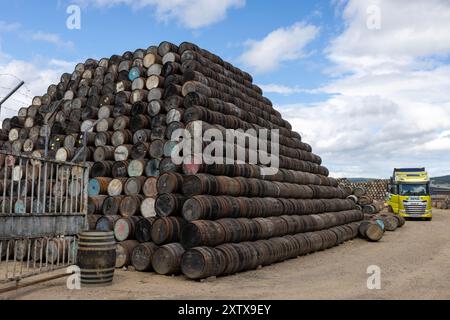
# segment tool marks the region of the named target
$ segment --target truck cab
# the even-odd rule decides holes
[[[425,168],[395,168],[388,187],[387,194],[387,198],[389,210],[394,213],[406,218],[423,218],[427,220],[432,220],[432,213],[430,189],[430,180],[426,171]]]

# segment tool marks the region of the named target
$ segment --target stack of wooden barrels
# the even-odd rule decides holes
[[[385,207],[385,200],[375,200],[369,193],[365,187],[360,185],[353,187],[349,185],[345,185],[339,184],[340,188],[348,195],[346,199],[351,199],[356,205],[357,209],[361,210],[365,214],[373,215],[382,211]]]
[[[366,189],[366,194],[374,199],[374,200],[383,201],[386,199],[387,188],[389,183],[389,179],[371,179],[367,181],[363,182],[353,182],[348,179],[344,178],[336,179],[341,187],[347,188],[351,188],[353,189],[359,187]]]
[[[357,236],[363,214],[329,174],[322,161],[273,107],[249,74],[194,44],[185,42],[178,46],[167,41],[159,45],[97,60],[90,59],[78,64],[72,74],[63,74],[59,83],[50,86],[44,95],[33,99],[32,106],[19,110],[19,116],[3,121],[1,148],[5,150],[44,156],[45,134],[50,133],[49,156],[61,161],[72,160],[75,155],[81,155],[77,160],[86,159],[90,169],[88,220],[90,227],[99,230],[113,230],[118,244],[116,266],[132,265],[139,271],[153,270],[161,274],[183,273],[192,279],[231,274],[336,246]],[[231,163],[198,164],[191,155],[181,154],[177,146],[182,138],[173,134],[184,128],[193,136],[200,125],[202,133],[211,128],[225,135],[228,129],[253,130],[259,138],[263,129],[278,130],[279,169],[270,174],[262,161],[250,162],[254,151],[246,144],[234,147],[236,151]],[[187,161],[179,165],[173,157],[176,152]],[[237,154],[244,154],[246,161],[238,162]],[[212,141],[202,141],[201,146],[209,148]]]
[[[8,260],[9,261],[14,260],[26,263],[34,268],[41,268],[45,263],[50,264],[58,264],[69,261],[74,261],[76,254],[76,242],[74,237],[66,237],[62,238],[59,237],[50,239],[45,238],[29,239],[7,240],[0,240],[0,261]]]
[[[373,242],[379,241],[383,236],[386,231],[393,231],[404,226],[406,222],[402,216],[396,215],[392,213],[379,213],[374,215],[365,215],[364,220],[360,223],[359,228],[359,233],[361,237]]]
[[[450,209],[450,196],[446,195],[432,195],[432,207],[439,209],[444,209],[442,210]]]

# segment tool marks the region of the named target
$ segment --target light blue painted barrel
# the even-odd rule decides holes
[[[377,224],[381,227],[383,231],[385,230],[385,226],[383,220],[379,219],[377,219],[375,220]]]
[[[165,157],[170,157],[172,156],[172,152],[179,143],[180,142],[169,140],[164,144],[163,151]]]
[[[100,194],[100,184],[98,180],[94,178],[89,180],[88,191],[88,195],[91,196],[95,196]]]
[[[14,213],[25,213],[25,206],[23,201],[21,200],[17,200],[14,205]]]
[[[133,67],[129,72],[128,77],[130,81],[134,81],[136,79],[140,77],[141,73],[141,69],[138,67]]]

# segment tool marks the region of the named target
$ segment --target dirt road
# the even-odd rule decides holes
[[[173,277],[160,276],[153,273],[141,273],[129,271],[117,271],[113,285],[105,288],[83,288],[79,290],[67,290],[64,278],[1,295],[0,299],[438,299],[450,299],[450,211],[435,210],[433,222],[415,221],[408,221],[404,227],[394,232],[387,232],[379,243],[370,243],[360,239],[350,241],[338,247],[263,268],[226,277],[220,277],[213,281],[200,282],[190,281],[181,276]],[[370,264],[381,267],[381,290],[367,290],[367,268]]]

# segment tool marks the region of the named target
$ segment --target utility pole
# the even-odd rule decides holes
[[[24,81],[21,81],[15,88],[0,101],[0,114],[1,112],[1,108],[2,104],[14,94],[24,83]]]

